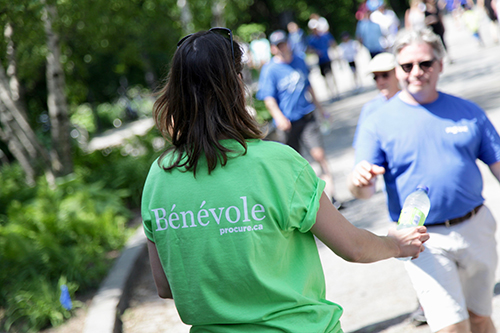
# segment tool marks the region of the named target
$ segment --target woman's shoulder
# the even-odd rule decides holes
[[[282,164],[283,168],[289,167],[296,167],[301,168],[308,163],[299,153],[289,146],[279,142],[260,140],[253,140],[248,143],[247,154],[249,158],[254,158],[257,160],[265,163],[270,162],[276,165]]]
[[[255,139],[257,140],[248,140],[247,143],[249,148],[260,154],[275,154],[288,155],[292,155],[299,154],[289,146],[282,143],[275,141],[261,140]]]

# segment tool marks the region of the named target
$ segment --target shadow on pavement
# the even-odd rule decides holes
[[[406,320],[407,320],[410,314],[411,313],[407,313],[381,322],[366,326],[355,331],[350,332],[353,333],[366,333],[379,332],[384,330],[392,326],[400,324]]]

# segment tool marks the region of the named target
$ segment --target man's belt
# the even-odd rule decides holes
[[[476,207],[472,210],[461,217],[459,217],[441,222],[428,225],[429,226],[433,226],[444,225],[447,227],[458,224],[469,219],[475,215],[480,209],[483,205],[484,204],[480,204],[480,205]]]

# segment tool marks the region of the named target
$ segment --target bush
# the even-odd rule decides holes
[[[50,189],[44,178],[39,179],[35,188],[25,186],[23,172],[18,165],[2,166],[0,171],[0,311],[0,325],[8,331],[17,332],[37,331],[49,325],[55,326],[60,324],[73,313],[65,309],[59,301],[61,283],[67,285],[72,298],[76,291],[82,292],[98,286],[110,267],[112,260],[109,255],[112,251],[120,250],[131,233],[126,227],[126,221],[130,219],[132,210],[137,210],[140,206],[142,190],[150,165],[159,154],[163,141],[159,139],[156,131],[152,130],[146,136],[130,139],[121,147],[111,148],[87,154],[80,150],[75,151],[75,173],[58,180],[56,190]],[[77,308],[79,302],[73,302]]]
[[[49,324],[56,325],[69,316],[70,312],[62,307],[59,301],[60,291],[58,281],[63,277],[68,278],[71,297],[77,289],[84,290],[96,287],[108,271],[112,260],[106,254],[122,247],[130,233],[126,231],[126,221],[132,216],[122,200],[130,193],[125,190],[105,188],[105,182],[85,183],[83,176],[73,176],[59,182],[56,190],[50,189],[43,178],[39,179],[34,197],[28,200],[13,199],[9,205],[0,228],[0,304],[5,310],[4,328],[8,330],[23,331],[35,331]],[[2,202],[8,193],[3,193]],[[2,183],[5,175],[2,171]]]
[[[140,203],[142,191],[147,174],[152,163],[159,155],[158,149],[163,147],[154,148],[153,143],[158,137],[156,130],[153,130],[143,137],[135,137],[127,141],[123,146],[114,148],[109,148],[99,151],[95,151],[89,154],[79,151],[76,153],[75,162],[75,172],[81,175],[85,183],[92,183],[99,182],[103,184],[104,188],[124,191],[123,192],[125,202],[130,209],[135,209],[140,207]]]
[[[154,101],[149,91],[139,86],[134,86],[123,92],[120,97],[116,99],[113,103],[103,103],[96,105],[94,111],[92,105],[88,103],[81,104],[77,106],[72,107],[70,120],[72,124],[84,130],[91,135],[95,134],[100,130],[105,130],[121,126],[129,121],[139,118],[151,117],[151,112]]]
[[[11,165],[2,165],[0,172],[0,226],[5,220],[5,215],[7,212],[7,208],[10,203],[15,200],[23,202],[30,198],[34,197],[36,192],[35,188],[27,186],[25,180],[25,175],[19,164],[16,163]]]

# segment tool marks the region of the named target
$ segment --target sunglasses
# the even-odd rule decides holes
[[[375,74],[374,73],[373,78],[376,82],[379,78],[387,79],[389,77],[389,73],[387,72],[388,73]]]
[[[234,49],[233,40],[233,36],[232,32],[229,28],[219,27],[215,27],[210,29],[209,28],[209,32],[215,33],[230,40],[231,51],[232,55],[233,63],[235,63]],[[193,35],[194,34],[189,34],[180,39],[178,43],[177,44],[177,48],[179,48],[184,42],[185,41]]]
[[[421,70],[422,69],[423,71],[427,71],[431,68],[433,64],[437,59],[431,59],[433,60],[424,61],[417,63]],[[414,66],[414,63],[406,63],[404,64],[399,64],[399,65],[403,70],[404,72],[409,73],[411,72]]]

